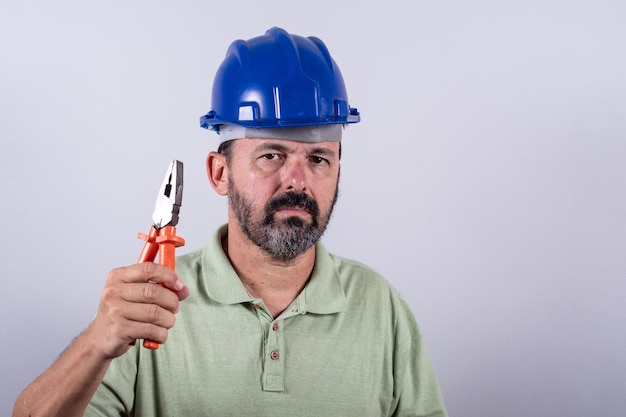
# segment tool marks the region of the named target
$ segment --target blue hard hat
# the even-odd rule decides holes
[[[218,131],[221,124],[232,124],[252,128],[271,128],[356,123],[361,120],[357,109],[349,106],[346,89],[341,72],[322,41],[315,37],[304,37],[290,34],[278,27],[272,27],[265,34],[246,41],[238,40],[231,44],[215,77],[212,92],[212,110],[200,118],[201,127]]]

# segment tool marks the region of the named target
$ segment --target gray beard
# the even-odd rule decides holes
[[[260,217],[250,201],[238,190],[230,177],[228,191],[229,203],[235,214],[242,230],[251,241],[274,259],[284,263],[292,261],[312,247],[322,236],[328,224],[338,196],[338,188],[336,189],[334,198],[328,213],[320,215],[318,204],[310,197],[303,193],[289,192],[270,200],[264,208],[263,220],[259,222],[253,220]],[[292,217],[282,220],[276,220],[274,214],[280,207],[298,207],[306,209],[311,216],[311,222],[308,223],[297,217]]]

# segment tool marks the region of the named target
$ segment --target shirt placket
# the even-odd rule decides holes
[[[304,314],[304,310],[297,298],[277,319],[273,318],[260,300],[252,303],[255,309],[264,334],[263,341],[263,359],[262,390],[267,391],[280,392],[285,390],[285,344],[283,328],[286,319],[293,316]]]
[[[282,328],[281,324],[282,320],[274,320],[261,302],[253,302],[252,305],[256,312],[263,334],[263,356],[262,361],[263,367],[261,381],[263,390],[277,392],[284,391],[284,344]]]

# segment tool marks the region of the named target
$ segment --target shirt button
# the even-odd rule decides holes
[[[279,352],[275,350],[270,353],[270,358],[273,360],[278,360],[279,356]]]
[[[273,332],[274,331],[277,331],[279,327],[278,325],[279,324],[275,322],[272,327]]]
[[[255,309],[260,309],[262,308],[260,304],[253,303],[255,304],[252,304]]]

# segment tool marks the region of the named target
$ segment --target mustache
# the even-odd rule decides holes
[[[281,208],[292,207],[300,208],[305,210],[314,217],[319,216],[319,207],[316,201],[311,197],[304,193],[288,192],[282,195],[272,198],[268,203],[266,209],[267,215],[271,215]]]

